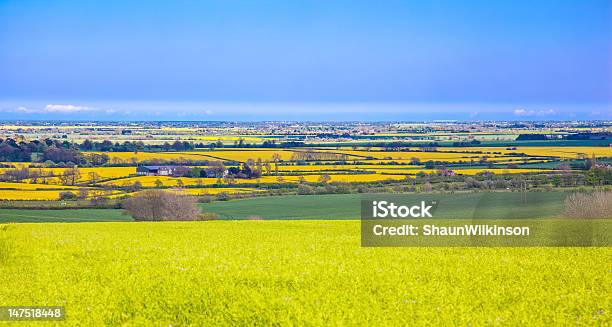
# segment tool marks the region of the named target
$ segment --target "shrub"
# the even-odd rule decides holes
[[[123,206],[125,212],[132,216],[135,221],[178,221],[199,220],[200,210],[194,197],[170,191],[160,190],[148,190],[137,194],[130,198],[124,201]]]
[[[198,220],[205,221],[218,220],[219,218],[219,214],[214,212],[203,212],[198,216]]]
[[[591,193],[574,193],[567,196],[564,203],[564,213],[567,218],[612,218],[612,191],[596,191]]]
[[[228,201],[230,198],[229,193],[225,192],[221,192],[216,195],[217,200],[222,201]]]
[[[199,196],[198,201],[200,203],[211,203],[213,199],[212,196],[209,195]]]
[[[74,193],[70,192],[60,192],[59,195],[59,199],[62,200],[76,200],[78,196]]]
[[[298,189],[297,194],[302,195],[310,195],[314,193],[314,191],[313,187],[304,184],[300,184],[298,187]]]

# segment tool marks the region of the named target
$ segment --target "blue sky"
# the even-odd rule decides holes
[[[55,1],[0,0],[0,119],[261,120],[419,120],[451,119],[468,120],[492,119],[612,119],[612,2],[606,0],[502,1],[158,1]]]

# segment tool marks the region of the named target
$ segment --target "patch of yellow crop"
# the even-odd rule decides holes
[[[136,167],[101,167],[91,168],[87,168],[78,168],[78,171],[80,174],[79,182],[84,181],[90,181],[93,179],[104,179],[125,177],[136,174]],[[55,176],[63,174],[68,168],[42,168],[41,170],[44,172],[51,172]]]
[[[216,161],[220,160],[225,161],[239,161],[243,162],[249,159],[257,160],[258,159],[273,161],[275,154],[279,156],[282,161],[290,160],[293,154],[293,151],[275,150],[212,150],[210,151],[174,152],[106,152],[112,162],[130,163],[134,163],[146,161],[196,161],[211,160]]]
[[[31,166],[38,166],[42,165],[42,163],[30,162],[0,162],[0,165],[13,166],[11,167],[18,168],[27,168]],[[3,169],[7,169],[5,168],[0,168]]]
[[[461,169],[453,170],[459,174],[470,175],[474,175],[478,173],[487,172],[485,171],[491,172],[495,174],[512,174],[533,173],[554,172],[554,170],[546,169],[520,169],[522,168],[514,169],[507,169],[494,168],[490,169]]]
[[[516,152],[520,152],[524,153],[528,155],[541,156],[555,156],[563,158],[573,158],[590,157],[594,155],[597,157],[612,157],[612,147],[596,147],[590,146],[592,147],[517,147]]]
[[[550,172],[554,170],[540,169],[513,169],[493,168],[489,169],[485,168],[477,168],[475,169],[452,169],[456,174],[469,175],[473,175],[487,171],[496,174],[510,174],[529,173],[546,172]],[[409,169],[395,168],[391,169],[366,169],[380,174],[402,174],[415,175],[420,173],[424,173],[429,174],[436,173],[440,170],[434,169]]]
[[[215,150],[211,151],[201,152],[201,154],[224,159],[228,161],[239,161],[244,162],[250,159],[257,161],[257,159],[261,159],[263,161],[273,161],[276,154],[281,160],[286,161],[291,160],[293,153],[292,151],[276,150]],[[193,153],[192,151],[187,153]]]
[[[365,174],[329,174],[330,182],[374,182],[379,181],[404,179],[406,176],[400,175]],[[322,174],[304,174],[306,175],[294,176],[264,176],[260,178],[260,183],[298,182],[302,178],[307,182],[320,182]]]
[[[563,158],[571,158],[590,157],[594,155],[598,157],[612,157],[612,147],[594,146],[575,146],[571,147],[561,146],[541,147],[537,146],[530,147],[520,146],[515,149],[511,149],[510,147],[458,147],[448,148],[456,151],[475,152],[479,151],[484,152],[501,152],[502,154],[517,153],[523,153],[532,156],[553,156]]]
[[[5,182],[0,182],[0,189],[5,189],[26,190],[49,189],[75,189],[79,187],[73,186],[54,185],[42,184],[19,183]]]
[[[379,148],[374,147],[367,151],[363,148],[356,150],[352,150],[348,147],[344,147],[337,149],[316,149],[319,151],[343,153],[352,155],[379,158],[391,157],[395,159],[402,159],[414,157],[428,159],[450,159],[458,157],[489,156],[497,156],[515,153],[523,153],[532,156],[554,156],[564,158],[575,158],[583,156],[612,157],[612,147],[596,146],[521,146],[510,149],[514,147],[438,147],[438,152],[386,152]],[[410,150],[419,150],[415,147],[411,147]]]
[[[58,200],[60,192],[64,192],[66,191],[54,190],[8,190],[0,189],[0,200]]]
[[[118,178],[136,174],[136,167],[99,167],[97,168],[80,168],[81,176],[81,180],[85,180],[89,181],[94,177],[105,179],[110,178]]]
[[[225,193],[234,194],[244,193],[261,192],[261,190],[254,189],[248,188],[186,188],[184,189],[180,189],[180,191],[190,195],[214,195],[225,192]]]
[[[396,168],[407,169],[414,168],[418,168],[421,166],[413,165],[380,165],[372,164],[352,165],[349,164],[345,165],[279,165],[279,172],[304,172],[333,171],[344,171],[367,170],[375,169]]]
[[[102,180],[106,179],[127,177],[136,173],[136,167],[98,167],[94,168],[78,168],[79,178],[75,181],[78,183]],[[69,168],[31,168],[29,172],[37,174],[40,176],[47,176],[44,178],[29,179],[25,181],[32,183],[36,180],[36,185],[46,185],[42,183],[52,184],[55,189],[61,183],[59,177]],[[0,173],[8,169],[6,168],[0,169]]]
[[[245,142],[253,143],[254,142],[261,142],[265,139],[259,137],[245,136],[238,135],[230,136],[219,136],[210,135],[206,136],[197,136],[193,137],[194,140],[201,141],[212,141],[233,142],[242,140]]]
[[[434,160],[435,161],[457,161],[461,160],[463,161],[472,159],[477,160],[481,157],[486,156],[492,159],[492,158],[502,156],[490,154],[489,155],[473,153],[438,152],[408,151],[404,152],[396,151],[378,151],[332,150],[317,150],[321,151],[344,154],[359,157],[363,159],[396,160],[403,160],[417,158],[422,161]],[[358,159],[352,158],[350,160],[356,160]]]
[[[167,190],[178,192],[183,194],[197,196],[212,195],[216,195],[220,193],[237,194],[242,194],[258,192],[263,192],[261,190],[246,188],[219,187],[218,187],[213,188],[177,188],[169,189]],[[119,197],[132,196],[139,193],[144,191],[138,191],[140,192],[126,193],[119,193],[111,195],[109,198],[115,198]]]
[[[202,155],[185,153],[185,152],[121,152],[95,152],[99,154],[107,154],[112,162],[119,163],[136,163],[146,161],[175,161],[179,160],[190,161],[215,160],[213,158]]]
[[[422,164],[428,161],[441,161],[455,163],[462,162],[467,163],[478,162],[484,157],[486,157],[486,161],[494,162],[512,160],[518,157],[495,157],[487,156],[477,157],[467,156],[469,157],[445,158],[418,158]],[[368,160],[364,162],[387,163],[391,163],[395,162],[400,163],[411,163],[412,159],[376,159],[372,160]]]
[[[226,186],[228,181],[222,179],[212,178],[189,178],[183,177],[179,178],[164,176],[139,176],[116,180],[101,183],[117,186],[131,185],[138,181],[144,187],[154,187],[158,185],[157,181],[161,182],[161,186],[168,187],[174,187],[179,186],[179,179],[184,186],[201,186],[217,184]],[[252,184],[263,183],[267,184],[280,183],[294,183],[299,182],[302,178],[307,182],[319,182],[322,175],[318,174],[306,174],[298,176],[263,176],[257,179],[235,179],[230,183],[235,184]],[[403,175],[377,174],[330,174],[330,182],[371,182],[389,180],[389,179],[398,180],[406,177]]]

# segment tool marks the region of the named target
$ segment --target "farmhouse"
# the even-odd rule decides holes
[[[137,175],[148,176],[169,176],[174,175],[177,168],[177,166],[138,166],[136,172]]]
[[[188,167],[184,166],[163,166],[152,165],[148,166],[138,166],[136,170],[136,174],[142,176],[161,176],[184,177],[208,177],[219,178],[227,176],[229,174],[228,169],[210,168],[204,168],[192,169]]]
[[[443,169],[439,171],[439,174],[443,176],[449,177],[450,176],[456,176],[456,172],[450,169]]]

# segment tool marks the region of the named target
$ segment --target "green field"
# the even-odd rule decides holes
[[[110,325],[204,326],[209,325],[349,325],[359,321],[361,325],[447,325],[470,326],[498,325],[608,325],[612,320],[611,249],[602,248],[361,248],[359,242],[359,223],[354,221],[217,221],[213,222],[121,223],[73,223],[10,224],[0,227],[0,287],[1,305],[62,305],[66,307],[67,320],[57,325],[89,326]]]
[[[402,196],[408,203],[437,200],[440,204],[434,218],[528,218],[551,217],[558,215],[562,210],[565,193],[561,192],[536,192],[530,193],[508,192],[481,192],[481,193],[427,194],[407,194]],[[203,211],[217,212],[225,219],[245,219],[252,216],[257,216],[266,219],[360,219],[360,202],[363,196],[359,194],[341,194],[333,195],[294,196],[265,197],[223,202],[216,202],[202,205]]]
[[[565,193],[561,192],[534,192],[530,193],[508,192],[483,192],[479,193],[431,194],[406,194],[405,198],[413,202],[439,200],[441,204],[435,218],[535,218],[556,216],[561,212]],[[264,197],[227,201],[220,201],[201,205],[203,211],[219,213],[222,220],[238,220],[256,217],[272,220],[315,219],[323,220],[328,219],[360,219],[360,202],[362,194],[341,194],[337,195],[287,196]],[[130,221],[131,217],[123,215],[120,209],[86,209],[40,210],[0,209],[0,222],[43,222],[64,221],[68,222],[87,221]]]
[[[131,217],[122,214],[122,210],[116,209],[75,209],[53,210],[25,209],[0,209],[0,222],[76,222],[99,221],[132,221]]]

